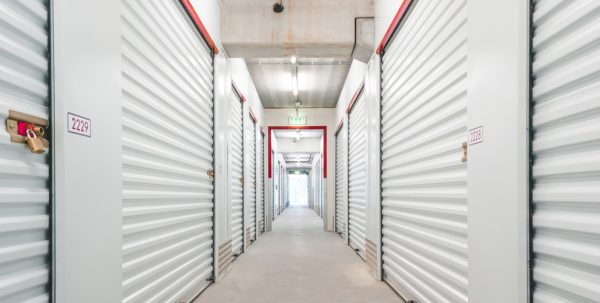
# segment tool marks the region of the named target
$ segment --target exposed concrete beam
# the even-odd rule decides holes
[[[287,57],[293,55],[300,57],[330,58],[351,57],[355,39],[355,17],[372,17],[374,13],[373,0],[283,0],[284,11],[280,13],[273,12],[273,5],[277,0],[223,0],[221,24],[223,45],[231,57],[258,58],[256,57],[269,58]]]

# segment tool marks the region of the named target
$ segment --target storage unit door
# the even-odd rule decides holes
[[[248,240],[252,241],[256,240],[256,227],[257,223],[256,218],[256,162],[256,133],[255,124],[252,120],[252,117],[248,117],[251,119],[246,132],[247,138],[247,146],[246,151],[248,152],[249,170],[248,176],[250,177],[248,189],[249,191],[247,195],[249,202],[247,204],[249,208],[247,212],[249,220],[246,228],[248,231]]]
[[[122,18],[122,75],[123,91],[122,109],[123,247],[123,263],[122,270],[123,302],[173,302],[195,295],[208,284],[213,274],[213,182],[208,174],[213,165],[213,62],[211,49],[205,43],[178,0],[154,1],[123,1]]]
[[[284,203],[283,205],[285,191],[284,190],[284,186],[283,175],[280,162],[277,163],[279,163],[278,168],[279,189],[278,194],[279,192],[278,200],[279,210],[279,214],[281,214],[283,212],[284,208]]]
[[[559,1],[539,0],[534,3],[532,20],[534,28],[532,44],[533,49],[532,126],[533,131],[532,150],[533,163],[532,172],[532,206],[533,302],[600,302],[600,1]]]
[[[467,130],[467,11],[466,0],[454,0],[432,1],[413,1],[413,6],[387,47],[382,57],[382,230],[383,271],[384,279],[398,291],[405,299],[420,302],[467,302],[468,268],[467,252],[467,165],[461,161]]]
[[[258,222],[258,229],[257,231],[258,235],[265,231],[265,204],[264,206],[265,198],[265,184],[264,179],[265,181],[265,176],[264,172],[265,170],[264,163],[265,165],[264,148],[264,138],[265,138],[264,134],[261,134],[260,149],[261,154],[260,157],[261,160],[259,168],[260,170],[260,178],[259,182],[260,186],[260,194],[258,200],[257,210]]]
[[[50,302],[50,282],[50,218],[51,210],[49,185],[50,185],[49,163],[50,159],[48,152],[41,154],[33,154],[25,143],[12,143],[7,126],[0,133],[0,215],[0,302]],[[10,110],[32,115],[48,120],[49,109],[48,40],[48,8],[40,1],[0,1],[0,119],[4,125]]]
[[[270,201],[271,215],[271,221],[272,223],[275,219],[276,209],[276,180],[276,171],[274,157],[275,157],[274,153],[272,153],[271,172],[271,197]]]
[[[366,164],[367,152],[366,148],[367,142],[366,119],[366,109],[364,95],[361,93],[349,114],[349,132],[348,167],[349,177],[348,177],[349,225],[349,242],[351,247],[355,249],[360,256],[364,259],[367,257],[365,252],[367,219],[366,210],[366,187],[367,179]]]
[[[230,139],[229,143],[230,169],[230,185],[231,221],[231,237],[233,254],[238,255],[242,253],[244,241],[244,220],[243,215],[244,211],[243,202],[243,126],[242,103],[240,98],[236,92],[232,89],[230,102],[229,123]]]
[[[344,150],[345,144],[342,136],[339,132],[336,136],[336,165],[335,176],[336,180],[335,185],[336,194],[335,197],[336,201],[335,206],[335,225],[336,231],[341,237],[345,239],[346,233],[346,212],[345,191],[345,186],[344,186],[347,174],[344,164]]]

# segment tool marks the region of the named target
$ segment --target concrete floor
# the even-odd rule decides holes
[[[377,281],[368,273],[366,265],[341,239],[336,233],[324,232],[321,219],[310,209],[294,207],[286,210],[273,224],[273,231],[262,235],[253,245],[232,264],[232,269],[223,280],[210,286],[194,303],[233,303],[237,302],[252,303],[323,302],[365,302],[382,303],[391,302],[398,303],[403,301],[385,284]]]

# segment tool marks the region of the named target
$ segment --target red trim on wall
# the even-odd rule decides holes
[[[403,0],[396,14],[388,28],[385,34],[376,51],[376,54],[381,55],[384,50],[398,25],[406,14],[410,5],[412,1],[410,0]]]
[[[324,149],[323,156],[324,160],[323,161],[323,177],[327,179],[327,126],[268,126],[268,132],[267,136],[268,144],[268,179],[272,179],[272,130],[294,130],[298,129],[305,130],[323,130],[323,151]]]
[[[255,125],[257,123],[257,119],[251,108],[249,106],[248,110],[249,108],[249,113],[252,120]]]
[[[241,91],[235,83],[235,82],[232,81],[232,87],[233,89],[236,93],[240,99],[241,102],[245,102],[246,101],[246,97],[243,95]]]
[[[179,0],[196,26],[201,35],[212,50],[214,54],[218,54],[219,50],[214,41],[208,32],[190,1],[191,0]]]
[[[335,134],[337,137],[338,132],[339,133],[343,126],[343,118],[342,118],[336,130]]]
[[[350,101],[347,108],[346,113],[350,113],[358,98],[362,92],[365,84],[364,79],[361,84],[355,93]]]

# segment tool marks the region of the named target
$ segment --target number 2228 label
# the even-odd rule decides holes
[[[71,113],[67,113],[68,127],[68,132],[88,137],[91,137],[91,120],[87,118]]]
[[[482,126],[469,130],[468,137],[468,144],[471,145],[481,143],[483,142],[483,126]]]

